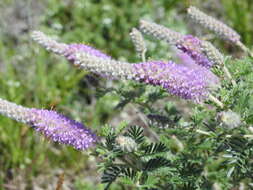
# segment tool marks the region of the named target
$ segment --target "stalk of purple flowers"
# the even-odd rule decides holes
[[[208,70],[202,73],[203,69],[196,69],[173,63],[174,62],[168,62],[158,61],[146,62],[134,64],[122,62],[93,55],[90,52],[83,49],[73,51],[69,50],[70,53],[67,58],[74,64],[86,70],[107,76],[115,78],[132,79],[144,83],[162,87],[166,90],[171,94],[178,96],[185,99],[189,99],[197,102],[201,102],[208,98],[210,93],[209,92],[215,80],[206,80],[212,78],[206,76],[215,76]],[[51,45],[43,45],[46,43],[39,43],[46,47]],[[63,57],[67,54],[62,53]],[[69,49],[72,46],[68,45]]]
[[[189,55],[195,62],[195,63],[208,69],[209,69],[214,65],[223,65],[223,69],[225,74],[231,81],[234,86],[236,85],[236,84],[228,70],[225,66],[224,63],[224,57],[211,43],[207,41],[201,40],[198,38],[191,35],[183,35],[179,33],[170,30],[163,26],[146,21],[141,21],[140,24],[140,28],[143,33],[154,36],[154,37],[159,39],[166,40],[169,44],[174,45],[180,50],[185,53]],[[159,36],[163,36],[163,38],[161,37]]]
[[[70,145],[79,150],[84,150],[94,145],[97,140],[96,135],[80,123],[70,119],[69,118],[54,111],[41,109],[27,108],[8,101],[4,100],[0,98],[0,114],[15,120],[29,125],[49,139],[58,143]]]
[[[216,48],[208,46],[205,45],[205,41],[198,39],[198,38],[191,35],[183,35],[179,33],[160,25],[150,22],[141,20],[140,23],[140,30],[144,33],[152,36],[160,40],[164,40],[167,41],[170,45],[174,45],[175,46],[182,51],[186,53],[198,64],[207,68],[210,68],[212,65],[221,63],[220,60],[213,59],[213,57],[208,56],[210,55],[217,54],[218,50],[213,53],[208,53]]]

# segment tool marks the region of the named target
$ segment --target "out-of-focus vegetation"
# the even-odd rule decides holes
[[[119,96],[107,95],[99,99],[96,98],[96,93],[102,86],[111,87],[110,82],[76,69],[66,64],[64,60],[48,53],[32,43],[29,37],[29,32],[34,29],[43,31],[48,34],[59,36],[59,40],[66,42],[86,43],[98,48],[118,59],[126,59],[130,61],[140,61],[135,55],[133,46],[130,41],[129,33],[132,27],[136,26],[140,18],[149,19],[184,33],[190,32],[201,33],[195,30],[186,30],[186,24],[183,19],[186,7],[191,4],[200,7],[225,20],[241,34],[245,43],[251,48],[253,41],[253,14],[253,6],[250,0],[195,1],[167,0],[56,0],[39,1],[34,0],[3,0],[0,5],[0,97],[30,107],[56,109],[75,119],[83,122],[94,130],[102,128],[105,122],[120,124],[121,119],[130,123],[130,116],[136,114],[130,108],[123,111],[126,112],[121,114],[113,108],[120,102]],[[103,185],[99,185],[100,177],[96,171],[97,161],[83,153],[76,151],[71,148],[53,144],[38,136],[26,126],[21,125],[6,118],[0,116],[0,189],[40,189],[55,189],[59,174],[65,173],[64,189],[103,189]],[[166,44],[149,42],[148,47],[154,58],[168,58],[172,55],[168,51]],[[230,45],[225,45],[224,51],[232,51]],[[114,185],[116,190],[122,187]],[[140,122],[137,118],[135,122]]]

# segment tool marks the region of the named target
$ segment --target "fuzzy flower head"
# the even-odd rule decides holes
[[[210,85],[209,81],[207,81],[201,70],[195,70],[197,69],[187,67],[183,65],[173,63],[171,61],[166,63],[159,61],[154,62],[150,62],[137,64],[134,64],[134,71],[136,75],[136,80],[149,84],[162,86],[165,89],[171,94],[178,96],[182,98],[192,100],[196,102],[200,102],[207,98]]]
[[[80,123],[70,119],[69,118],[58,113],[54,111],[45,110],[41,109],[33,109],[23,107],[2,99],[0,99],[0,114],[6,116],[15,120],[29,125],[33,127],[37,131],[41,133],[46,137],[53,141],[63,144],[69,145],[79,150],[84,150],[92,146],[97,140],[97,136],[88,129]]]
[[[190,56],[196,63],[206,68],[210,68],[213,64],[208,58],[202,51],[201,46],[201,40],[191,35],[187,35],[178,41],[176,45],[178,49],[179,49]]]

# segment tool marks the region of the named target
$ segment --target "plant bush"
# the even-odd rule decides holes
[[[168,28],[156,31],[156,27],[162,27],[156,25],[148,32],[141,28],[142,32],[150,34],[159,39],[167,41],[169,45],[175,46],[182,51],[172,53],[187,57],[173,58],[182,64],[176,64],[173,69],[162,64],[175,64],[171,62],[156,62],[152,56],[141,54],[144,62],[132,64],[115,60],[88,46],[78,45],[70,45],[57,42],[41,33],[34,33],[33,38],[49,50],[64,56],[73,64],[92,72],[105,76],[134,80],[120,83],[119,87],[100,88],[96,94],[99,99],[111,95],[119,100],[118,104],[113,107],[116,111],[122,110],[129,105],[135,105],[137,113],[142,120],[143,126],[129,125],[123,121],[116,126],[106,125],[96,130],[98,138],[94,138],[95,144],[89,156],[97,158],[99,171],[102,172],[101,183],[105,183],[103,188],[109,189],[113,182],[124,188],[149,189],[215,189],[252,188],[253,184],[252,177],[253,164],[252,159],[253,153],[252,142],[253,132],[253,116],[251,112],[253,107],[252,84],[252,62],[251,51],[241,43],[240,39],[232,41],[247,53],[243,58],[237,59],[227,56],[224,59],[217,49],[207,42],[192,36],[179,35],[178,40],[173,34],[168,36]],[[32,126],[50,139],[71,145],[78,149],[87,149],[90,144],[84,146],[75,143],[91,141],[87,130],[84,137],[73,132],[71,126],[80,125],[66,118],[51,111],[42,110],[42,114],[36,111],[1,100],[0,110],[2,114]],[[230,38],[229,32],[218,27],[218,33],[223,31],[224,36]],[[214,89],[208,85],[213,82],[219,87]],[[163,70],[159,70],[161,65],[165,72],[168,67],[169,71],[163,74]],[[136,46],[144,41],[134,41]],[[169,78],[169,74],[174,75],[173,80]],[[186,73],[180,73],[183,67]],[[189,65],[182,65],[185,60]],[[212,24],[217,27],[215,19]],[[48,132],[52,127],[55,131]],[[157,73],[156,69],[164,75]],[[220,80],[215,80],[217,75]],[[50,116],[52,112],[56,116]]]

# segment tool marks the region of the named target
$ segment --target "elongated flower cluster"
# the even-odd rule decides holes
[[[197,24],[198,23],[204,27],[216,33],[222,37],[235,43],[239,42],[240,40],[240,35],[235,31],[234,30],[223,23],[210,16],[207,15],[195,7],[191,6],[192,7],[189,7],[187,11],[190,18],[194,20]]]
[[[216,77],[208,70],[203,67],[193,67],[184,65],[176,64],[172,62],[164,62],[160,61],[146,62],[133,64],[125,62],[122,62],[111,59],[107,59],[102,56],[98,56],[87,51],[77,50],[69,50],[67,57],[65,53],[61,53],[75,65],[83,69],[100,74],[100,75],[115,78],[136,80],[137,81],[157,86],[160,86],[167,90],[169,93],[180,97],[185,99],[189,99],[198,102],[203,101],[208,95],[209,90],[212,85],[218,81]],[[79,47],[74,47],[77,49]]]
[[[130,36],[135,47],[136,52],[138,53],[139,57],[142,57],[144,53],[145,53],[147,49],[146,50],[146,45],[142,35],[140,31],[135,28],[133,28],[130,34]]]
[[[174,45],[179,49],[190,56],[196,63],[206,68],[210,68],[215,64],[220,64],[222,61],[223,57],[216,48],[209,43],[209,42],[198,39],[198,38],[191,35],[183,35],[177,32],[173,31],[168,28],[164,27],[164,26],[142,20],[140,23],[140,28],[142,32],[153,36],[160,40],[164,40],[168,42],[169,44]]]
[[[140,82],[156,86],[160,86],[167,90],[171,94],[178,96],[185,99],[189,99],[193,100],[197,102],[203,101],[208,95],[209,88],[210,88],[216,85],[218,81],[217,77],[208,70],[202,67],[194,68],[189,67],[171,62],[166,63],[161,61],[147,62],[134,64],[115,61],[111,60],[109,61],[85,55],[85,53],[79,53],[79,55],[75,56],[79,59],[74,63],[85,69],[91,71],[101,74],[109,75],[113,75],[114,77],[118,77],[135,80]]]
[[[136,80],[149,84],[162,86],[165,89],[170,93],[185,99],[190,99],[196,102],[200,102],[208,97],[208,90],[211,85],[212,87],[214,81],[208,81],[206,77],[201,70],[188,67],[180,64],[176,64],[172,62],[166,62],[156,61],[154,62],[149,62],[137,64],[134,64],[134,70],[133,70],[136,74]],[[206,70],[206,74],[211,74],[210,70]]]
[[[91,55],[105,59],[110,59],[111,57],[92,47],[84,44],[70,44],[60,43],[50,37],[39,31],[33,31],[31,35],[32,39],[38,43],[42,46],[49,51],[51,51],[57,54],[65,56],[69,61],[73,61],[75,58],[73,56],[75,52],[85,52]]]
[[[64,144],[70,145],[79,150],[84,150],[92,146],[96,142],[97,138],[95,134],[94,134],[88,129],[80,123],[70,119],[54,111],[47,110],[41,109],[27,108],[23,107],[2,99],[0,99],[0,114],[6,116],[15,120],[29,125],[33,127],[37,131],[41,133],[46,137],[53,141],[58,142]]]
[[[139,26],[142,33],[150,35],[160,40],[164,40],[168,42],[170,44],[176,44],[178,40],[182,39],[183,35],[168,28],[158,24],[150,22],[143,20],[140,21],[140,26]]]

